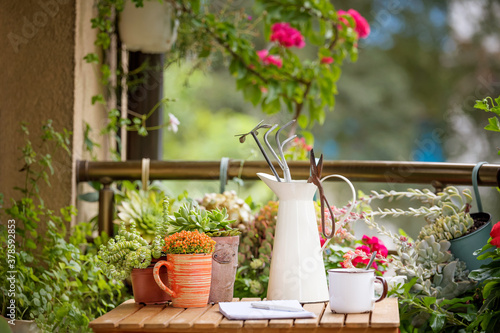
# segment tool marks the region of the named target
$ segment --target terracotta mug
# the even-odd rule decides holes
[[[212,254],[167,254],[167,261],[162,260],[156,263],[153,270],[154,279],[161,289],[172,297],[172,306],[181,308],[200,307],[204,307],[207,305],[210,291],[212,264]],[[161,281],[159,271],[162,266],[167,266],[168,278],[167,286]]]
[[[330,307],[332,312],[341,313],[359,313],[371,311],[373,310],[374,303],[382,300],[386,297],[388,290],[388,286],[386,281],[383,277],[375,276],[375,271],[355,268],[341,268],[339,269],[332,269],[328,270],[329,276],[329,285]],[[377,280],[382,283],[383,289],[382,295],[376,299],[374,296],[374,284]]]

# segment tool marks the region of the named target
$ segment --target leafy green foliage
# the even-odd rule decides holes
[[[492,260],[489,264],[483,265],[477,270],[472,271],[469,276],[472,279],[480,281],[482,303],[477,313],[477,318],[472,322],[471,327],[489,332],[495,332],[500,324],[500,249],[491,244],[491,237],[488,242],[481,250],[482,254],[477,258],[481,260],[491,258]]]
[[[476,310],[475,306],[471,302],[473,298],[469,296],[449,300],[426,296],[421,296],[409,292],[417,281],[417,277],[413,279],[405,284],[401,292],[397,291],[393,294],[399,297],[401,326],[400,327],[401,332],[455,332],[464,331],[468,324],[466,318],[472,317]]]
[[[282,105],[298,119],[304,111],[308,111],[309,121],[303,119],[298,123],[304,127],[315,122],[322,124],[325,118],[325,108],[332,110],[335,104],[334,96],[337,92],[336,83],[340,77],[341,72],[340,68],[346,57],[355,62],[357,56],[357,36],[354,30],[345,24],[341,24],[333,7],[328,1],[303,2],[285,1],[256,1],[255,15],[264,21],[265,36],[269,37],[271,27],[274,23],[286,22],[301,32],[309,44],[317,49],[316,59],[303,59],[289,48],[283,47],[276,43],[271,44],[268,50],[270,55],[283,59],[282,66],[267,65],[260,60],[252,43],[253,37],[248,32],[254,29],[254,20],[243,20],[239,14],[236,19],[222,21],[223,16],[203,11],[197,12],[191,9],[186,3],[181,1],[179,7],[185,20],[191,22],[194,28],[205,33],[205,38],[199,52],[205,57],[206,50],[218,45],[229,57],[229,71],[236,79],[237,88],[243,92],[244,97],[254,105],[259,105],[266,114],[273,114],[281,111]],[[321,61],[324,57],[333,59],[333,63],[326,64]]]
[[[493,100],[491,97],[487,97],[482,100],[477,100],[474,106],[476,109],[483,110],[486,112],[491,112],[495,114],[495,116],[488,119],[489,124],[484,127],[487,130],[495,132],[500,132],[500,96]],[[500,149],[498,153],[500,156]],[[491,107],[490,105],[491,102]]]
[[[87,243],[86,238],[91,235],[92,227],[87,223],[80,223],[68,238],[66,227],[77,210],[71,206],[61,208],[58,213],[46,207],[38,189],[38,182],[43,181],[50,185],[49,175],[54,173],[50,155],[47,151],[53,152],[58,146],[69,153],[68,145],[70,133],[66,131],[59,133],[52,126],[52,122],[48,121],[42,128],[41,142],[33,143],[28,139],[22,150],[25,163],[23,170],[26,174],[26,181],[24,187],[19,189],[23,197],[17,201],[11,200],[11,205],[5,209],[6,218],[9,222],[9,231],[4,224],[0,225],[0,240],[9,246],[0,247],[0,255],[9,265],[0,265],[0,274],[6,278],[12,275],[9,271],[16,271],[13,280],[5,280],[0,286],[2,293],[1,315],[7,316],[11,311],[6,308],[15,299],[15,319],[35,320],[38,326],[45,332],[75,332],[88,331],[88,321],[107,312],[128,297],[122,282],[108,281],[97,265],[96,245]],[[30,135],[27,126],[23,123],[22,128],[25,134]],[[14,239],[12,235],[10,225],[15,226]]]

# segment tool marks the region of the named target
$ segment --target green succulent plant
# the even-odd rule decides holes
[[[406,242],[399,246],[393,262],[396,274],[407,276],[408,280],[417,277],[416,283],[412,287],[412,292],[419,292],[425,295],[440,298],[450,299],[462,294],[475,286],[475,282],[468,279],[465,263],[457,260],[453,260],[452,254],[448,251],[451,244],[446,240],[436,240],[434,236],[428,236],[413,244]]]
[[[254,218],[251,208],[244,200],[238,197],[235,191],[226,191],[223,193],[206,193],[203,198],[197,202],[208,211],[219,209],[226,208],[230,219],[235,221],[231,223],[231,227],[236,228],[234,227],[242,228],[251,222]]]
[[[234,229],[230,226],[235,220],[228,220],[228,216],[226,208],[222,208],[222,210],[216,209],[209,211],[196,206],[192,203],[182,205],[177,212],[174,212],[173,216],[168,215],[168,212],[165,212],[165,220],[169,227],[168,230],[168,235],[185,230],[188,231],[193,231],[197,230],[206,234],[211,237],[226,236],[235,236],[241,233],[238,229]]]
[[[403,192],[391,191],[381,191],[381,193],[373,191],[371,195],[364,198],[354,204],[370,204],[373,199],[388,199],[389,201],[405,197],[411,200],[417,200],[425,205],[418,208],[411,207],[407,210],[399,209],[379,209],[366,214],[370,217],[378,217],[383,218],[387,216],[397,217],[402,216],[424,217],[427,224],[421,231],[419,235],[419,239],[423,239],[428,236],[434,236],[437,241],[454,239],[465,235],[474,222],[469,213],[473,199],[470,189],[465,189],[461,192],[453,186],[448,186],[443,191],[436,194],[427,189],[422,191],[413,189],[409,189]]]
[[[462,196],[456,187],[448,187],[438,194],[440,198],[438,205],[441,209],[441,213],[436,216],[430,216],[426,218],[428,224],[421,231],[419,235],[419,240],[431,235],[435,236],[437,241],[442,240],[449,240],[461,237],[467,233],[469,229],[475,224],[469,212],[473,198],[470,190],[468,189],[462,190]]]
[[[235,284],[235,297],[260,297],[262,298],[266,296],[267,286],[270,268],[271,254],[274,241],[274,231],[276,226],[278,209],[278,202],[274,201],[270,201],[257,213],[254,220],[244,227],[239,247],[238,256],[239,267]]]
[[[117,215],[120,221],[119,223],[125,225],[129,231],[131,223],[134,222],[136,230],[146,242],[150,242],[154,239],[155,233],[155,229],[157,221],[163,219],[163,209],[162,204],[165,199],[165,195],[161,192],[151,191],[145,191],[141,190],[137,191],[127,190],[125,193],[125,197],[117,207],[118,213]]]
[[[426,296],[450,299],[462,294],[475,286],[475,282],[467,278],[468,271],[465,263],[453,257],[449,249],[451,245],[450,240],[464,235],[473,224],[473,220],[470,216],[469,212],[472,200],[471,190],[467,189],[461,191],[451,186],[446,188],[441,192],[436,194],[427,189],[422,190],[412,189],[405,191],[382,191],[378,192],[372,191],[371,195],[362,198],[353,204],[360,206],[371,204],[374,199],[385,199],[389,201],[405,198],[418,201],[423,204],[421,207],[404,209],[379,209],[367,212],[365,222],[379,232],[392,238],[398,254],[393,256],[392,264],[397,274],[406,276],[408,280],[417,279],[411,291]],[[417,239],[413,242],[405,235],[396,235],[376,223],[374,218],[383,218],[387,216],[396,217],[404,216],[423,217],[427,223],[421,230]]]
[[[154,233],[151,243],[142,236],[136,227],[135,221],[131,220],[128,225],[124,223],[121,224],[118,232],[114,239],[110,239],[106,244],[101,245],[98,255],[100,262],[100,266],[103,271],[108,277],[120,280],[126,279],[130,274],[134,268],[142,269],[147,267],[151,264],[152,258],[159,258],[162,254],[162,250],[165,245],[165,241],[164,237],[168,233],[169,227],[167,220],[162,214],[156,221],[153,229]],[[163,207],[162,212],[168,212],[169,202],[166,198],[163,202]]]

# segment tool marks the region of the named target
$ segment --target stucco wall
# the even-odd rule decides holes
[[[23,186],[24,175],[19,171],[23,165],[19,148],[24,142],[24,138],[19,129],[20,121],[28,121],[31,134],[30,139],[35,143],[39,142],[41,124],[51,118],[57,131],[65,128],[72,132],[73,128],[75,94],[74,90],[75,46],[75,2],[68,0],[46,0],[24,1],[0,1],[0,72],[2,76],[0,83],[0,192],[4,193],[6,201],[13,197],[20,197],[11,189],[15,186]],[[72,159],[65,154],[54,152],[53,163],[56,173],[52,180],[52,188],[42,187],[42,193],[49,207],[56,208],[71,204],[72,188]]]

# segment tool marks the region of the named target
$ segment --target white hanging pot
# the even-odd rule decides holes
[[[177,28],[179,23],[174,16],[174,8],[169,2],[149,1],[144,1],[144,7],[135,7],[135,4],[130,1],[125,1],[123,10],[120,14],[118,26],[121,40],[129,51],[140,51],[144,53],[154,53],[152,54],[164,53],[170,50],[177,37]]]

